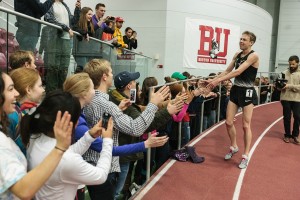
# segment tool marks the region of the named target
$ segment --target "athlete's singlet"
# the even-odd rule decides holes
[[[235,77],[234,84],[234,85],[242,87],[252,87],[254,86],[254,82],[257,74],[257,68],[256,68],[251,65],[246,69],[246,70],[242,72],[239,76]],[[240,52],[237,56],[235,63],[235,69],[238,69],[241,64],[246,61],[249,55],[255,51],[251,50],[246,56],[242,57],[241,56],[242,52]]]

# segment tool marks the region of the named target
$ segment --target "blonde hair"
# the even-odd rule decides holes
[[[34,87],[34,86],[40,78],[39,72],[37,70],[29,68],[17,68],[19,69],[12,70],[9,75],[12,79],[13,80],[15,89],[19,92],[20,95],[18,96],[17,100],[19,100],[23,98],[27,95],[27,88],[31,88]]]
[[[100,86],[100,82],[104,74],[108,74],[111,67],[111,66],[110,62],[104,59],[93,59],[87,63],[82,71],[87,73],[91,79],[93,83],[95,88],[97,88]]]
[[[82,73],[78,73],[70,76],[66,79],[63,85],[63,90],[70,93],[74,96],[78,98],[84,96],[88,91],[91,85],[90,78],[88,74],[83,72]]]

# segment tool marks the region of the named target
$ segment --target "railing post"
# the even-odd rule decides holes
[[[182,126],[182,122],[181,120],[178,124],[178,148],[176,149],[180,149],[181,147],[181,140],[182,136],[181,138],[182,132],[181,134]]]

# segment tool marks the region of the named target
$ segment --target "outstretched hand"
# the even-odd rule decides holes
[[[53,128],[55,137],[57,142],[56,141],[56,146],[60,148],[60,149],[67,150],[69,147],[71,143],[71,139],[72,135],[73,123],[69,120],[71,120],[71,116],[67,111],[62,115],[61,111],[58,111],[56,118],[56,120]]]
[[[94,138],[101,136],[102,132],[102,120],[99,120],[97,124],[95,125],[94,126],[94,127],[89,130],[90,135]]]
[[[157,105],[165,100],[169,95],[169,91],[170,91],[168,86],[165,86],[161,87],[158,91],[154,93],[154,90],[152,90],[150,102],[156,105]]]
[[[185,103],[181,100],[177,100],[179,101],[169,101],[168,105],[167,106],[168,113],[171,115],[178,113],[182,108],[184,104]]]
[[[145,148],[156,147],[158,147],[162,146],[167,142],[169,138],[166,136],[157,137],[158,133],[156,132],[157,133],[152,133],[149,138],[145,141]]]

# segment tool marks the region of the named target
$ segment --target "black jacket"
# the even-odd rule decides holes
[[[46,2],[42,3],[38,0],[14,0],[14,10],[21,13],[39,19],[44,15],[46,14],[53,4],[55,0],[47,0]],[[40,34],[41,25],[40,24],[27,19],[21,17],[17,17],[17,21],[15,25],[18,27],[18,31],[20,31],[26,33],[30,33],[34,36],[39,36]]]

